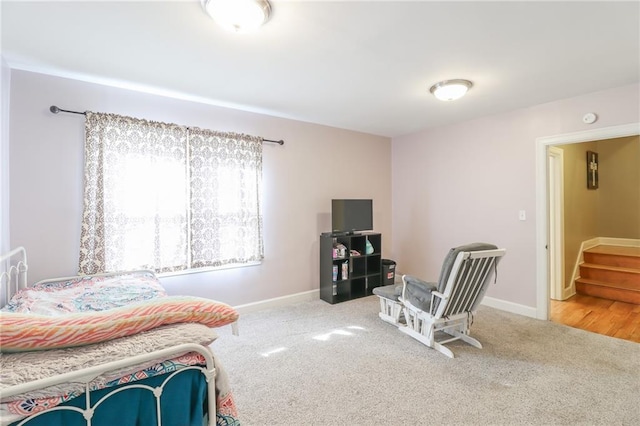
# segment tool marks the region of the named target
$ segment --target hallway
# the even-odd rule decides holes
[[[640,343],[640,305],[616,301],[589,296],[577,294],[564,301],[550,300],[550,321],[593,332]]]

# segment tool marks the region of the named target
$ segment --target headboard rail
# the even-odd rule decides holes
[[[5,298],[3,301],[3,305],[9,301],[12,296],[20,290],[27,287],[27,272],[28,268],[26,251],[24,247],[19,247],[0,256],[0,285],[2,289],[2,294]]]

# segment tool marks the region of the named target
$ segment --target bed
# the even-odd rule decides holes
[[[93,426],[110,425],[239,425],[237,412],[226,374],[210,347],[217,337],[213,328],[236,324],[239,315],[233,308],[223,303],[201,298],[168,296],[152,271],[139,271],[50,279],[27,286],[27,256],[23,247],[0,257],[0,279],[3,301],[0,311],[0,425],[89,425]]]

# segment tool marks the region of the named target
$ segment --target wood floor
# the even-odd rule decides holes
[[[550,307],[550,319],[554,322],[593,332],[640,343],[640,305],[616,301],[589,296],[577,294],[564,301],[551,300]]]

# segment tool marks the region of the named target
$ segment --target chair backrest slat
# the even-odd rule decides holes
[[[478,285],[477,262],[466,258],[461,265],[461,269],[455,284],[452,289],[451,294],[443,315],[446,316],[464,312],[469,306],[469,302],[472,301],[474,294],[474,290]]]
[[[499,260],[505,253],[505,249],[495,249],[491,250],[461,252],[457,255],[443,293],[446,299],[434,307],[435,317],[440,318],[475,311],[479,305],[487,289],[491,277],[495,271]]]
[[[445,311],[445,316],[447,311],[451,314],[455,314],[464,311],[473,295],[474,286],[477,286],[476,262],[466,259],[463,263],[463,275],[453,290],[451,302]]]

